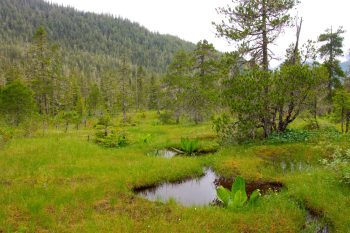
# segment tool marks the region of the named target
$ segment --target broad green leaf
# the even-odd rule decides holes
[[[246,202],[247,200],[247,196],[245,191],[243,192],[240,190],[238,190],[235,194],[233,200],[233,205],[237,208],[242,208]]]
[[[223,202],[225,206],[228,206],[229,205],[230,197],[231,199],[230,191],[223,187],[224,186],[219,186],[217,190],[216,190],[218,198],[219,198],[219,200]]]
[[[232,196],[233,197],[234,197],[237,191],[245,192],[245,182],[243,178],[239,176],[238,175],[235,179],[233,184],[232,185],[232,190],[231,188]]]
[[[258,200],[261,195],[260,190],[258,189],[254,191],[251,195],[249,200],[249,204],[255,204],[257,200]]]

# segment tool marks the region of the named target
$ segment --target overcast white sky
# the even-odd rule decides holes
[[[139,23],[152,31],[156,31],[163,34],[170,34],[195,43],[200,40],[205,39],[214,44],[217,49],[221,51],[232,51],[234,47],[228,45],[227,41],[221,38],[216,38],[215,31],[211,21],[219,21],[223,18],[215,12],[215,8],[232,3],[230,0],[47,0],[47,1],[71,6],[79,10],[100,13],[108,13],[126,18]],[[317,40],[318,35],[331,26],[336,29],[342,25],[346,31],[344,45],[344,51],[349,52],[350,46],[350,21],[348,17],[350,6],[350,0],[301,0],[297,10],[299,16],[303,17],[304,21],[301,38],[303,43],[308,39]],[[281,35],[276,45],[273,49],[277,56],[283,59],[285,51],[289,44],[295,40],[295,29],[291,30],[286,30],[285,34]]]

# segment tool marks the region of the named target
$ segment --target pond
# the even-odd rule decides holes
[[[171,199],[185,206],[199,206],[212,204],[216,204],[218,201],[216,195],[216,188],[221,185],[230,190],[234,179],[229,179],[219,176],[211,169],[206,169],[204,175],[200,177],[182,180],[177,182],[169,182],[156,186],[136,188],[134,191],[146,199],[153,201],[161,201],[165,202]],[[247,193],[248,197],[255,189],[260,189],[263,194],[264,194],[270,191],[280,191],[283,187],[281,183],[275,182],[252,182],[246,184]]]
[[[152,152],[153,153],[149,153],[146,155],[153,156],[157,156],[165,158],[172,158],[176,156],[186,156],[186,154],[182,151],[180,149],[172,148],[167,148],[163,149],[158,149]],[[212,154],[216,153],[218,151],[215,149],[211,149],[209,150],[200,150],[193,155],[191,156],[198,156]]]
[[[163,149],[159,150],[155,150],[152,154],[151,152],[151,155],[156,156],[167,158],[171,158],[179,154],[179,153],[173,150],[169,149]]]

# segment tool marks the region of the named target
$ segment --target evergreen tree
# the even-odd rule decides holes
[[[277,39],[282,29],[290,23],[291,18],[288,12],[299,2],[296,0],[277,0],[273,1],[265,0],[231,0],[235,7],[221,7],[217,9],[217,13],[224,15],[227,21],[223,21],[218,24],[214,23],[219,36],[223,36],[230,40],[241,42],[240,47],[240,51],[244,54],[250,54],[251,58],[255,63],[260,65],[264,70],[268,70],[269,66],[269,61],[272,55],[268,47],[272,43]]]
[[[157,83],[156,84],[156,79],[155,75],[152,75],[150,81],[149,93],[148,98],[148,108],[151,110],[157,110],[159,113],[159,87]]]
[[[336,58],[343,55],[343,42],[344,38],[341,35],[346,32],[341,27],[335,32],[333,32],[332,28],[326,30],[326,32],[320,35],[318,40],[320,43],[324,43],[319,49],[320,56],[324,59],[324,64],[327,68],[329,73],[328,90],[328,98],[331,102],[332,96],[332,89],[341,86],[340,78],[345,76],[344,72],[340,66],[340,62]]]
[[[13,81],[4,87],[4,88],[0,93],[0,114],[4,116],[7,121],[11,124],[16,126],[34,113],[35,105],[32,92],[29,88],[19,81]]]
[[[204,120],[204,115],[210,115],[212,109],[218,93],[217,83],[218,77],[218,55],[213,45],[209,43],[205,40],[204,40],[197,43],[197,47],[193,52],[193,58],[191,70],[193,70],[193,74],[191,75],[190,79],[186,80],[187,86],[186,95],[187,105],[186,107],[187,111],[193,119],[196,124]]]
[[[97,84],[94,84],[91,88],[87,101],[88,111],[89,116],[96,116],[101,114],[102,113],[101,106],[101,95],[99,87],[98,88]]]
[[[252,63],[260,66],[265,72],[266,78],[268,78],[269,62],[272,57],[271,49],[270,51],[268,46],[275,41],[284,27],[289,25],[291,18],[288,12],[298,3],[298,0],[278,0],[274,1],[264,0],[231,0],[236,5],[233,7],[222,7],[217,9],[218,13],[224,15],[227,20],[217,24],[213,23],[215,25],[219,36],[223,36],[230,40],[240,42],[240,46],[239,50],[241,54],[249,54]],[[273,114],[270,113],[271,105],[269,98],[269,86],[264,86],[265,92],[259,97],[264,100],[263,119],[263,126],[265,137],[268,137],[272,131],[272,122]]]
[[[50,46],[45,29],[43,27],[39,27],[35,33],[30,51],[29,52],[29,61],[26,70],[26,75],[31,85],[31,87],[35,94],[35,98],[39,109],[39,114],[50,115],[55,115],[59,111],[60,99],[59,100],[62,81],[62,70],[59,45]]]
[[[35,99],[37,103],[40,115],[41,114],[49,115],[49,111],[50,93],[53,91],[52,86],[50,75],[51,58],[50,57],[50,50],[47,37],[47,33],[43,27],[39,27],[36,31],[33,40],[32,46],[29,53],[29,65],[27,68],[27,77],[31,84],[31,87],[35,94]]]
[[[127,101],[128,97],[128,83],[130,80],[130,68],[127,55],[126,52],[123,56],[121,63],[120,74],[120,79],[121,84],[120,85],[121,103],[121,107],[123,115],[123,123],[125,124],[127,120],[127,109],[128,105]]]
[[[139,66],[137,70],[135,86],[136,87],[135,89],[136,95],[135,93],[136,99],[136,109],[138,110],[144,106],[144,84],[146,76],[146,73],[143,67],[141,66]]]
[[[184,111],[185,104],[186,98],[186,90],[187,80],[189,80],[191,73],[192,61],[191,54],[183,50],[179,50],[177,54],[174,57],[171,63],[168,68],[166,76],[164,82],[166,92],[165,105],[167,106],[168,110],[172,111],[177,123],[179,123],[180,117]]]

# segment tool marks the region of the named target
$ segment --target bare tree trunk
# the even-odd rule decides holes
[[[262,39],[263,60],[262,62],[263,70],[268,71],[269,67],[268,54],[268,45],[267,28],[266,23],[267,25],[267,17],[266,0],[263,0],[262,13],[262,24],[263,28]],[[265,90],[265,110],[264,114],[263,119],[264,137],[266,138],[270,135],[271,131],[271,127],[269,117],[269,108],[268,97],[269,89],[268,85],[266,85]]]

